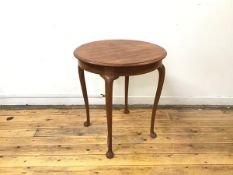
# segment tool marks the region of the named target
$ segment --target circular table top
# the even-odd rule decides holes
[[[142,41],[130,40],[101,40],[92,42],[82,45],[76,49],[75,48],[74,55],[75,57],[83,62],[101,66],[121,67],[132,66],[140,66],[155,63],[162,60],[167,54],[165,50],[161,47],[155,44],[150,43]]]

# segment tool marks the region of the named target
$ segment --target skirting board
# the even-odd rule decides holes
[[[54,97],[48,96],[50,97],[0,97],[0,105],[83,105],[84,103],[83,98],[80,96],[70,96]],[[160,99],[159,104],[162,105],[233,105],[233,97],[228,97],[230,98],[224,97],[215,98],[205,97],[170,97],[162,96]],[[155,97],[147,96],[130,96],[129,99],[129,104],[153,104],[154,98]],[[89,98],[89,103],[93,105],[100,105],[105,104],[105,100],[104,97],[94,96],[90,97]],[[113,97],[113,103],[116,104],[123,104],[124,102],[124,98],[123,96]]]

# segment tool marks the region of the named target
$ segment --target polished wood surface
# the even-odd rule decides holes
[[[125,76],[125,108],[124,112],[129,114],[128,103],[128,97],[129,75],[137,75],[147,73],[152,71],[158,69],[159,73],[159,81],[157,90],[154,102],[154,106],[152,110],[150,134],[152,138],[156,138],[156,134],[154,130],[154,125],[156,112],[157,108],[163,85],[165,74],[165,68],[162,63],[162,59],[166,56],[166,51],[161,47],[157,45],[150,43],[141,41],[129,40],[103,40],[101,41],[97,41],[86,44],[79,47],[74,51],[74,55],[78,60],[79,64],[78,66],[80,82],[83,94],[85,104],[86,108],[87,119],[84,125],[89,127],[90,123],[90,120],[88,103],[84,73],[84,69],[85,70],[98,74],[105,80],[105,85],[106,111],[108,132],[107,136],[107,140],[108,150],[106,154],[107,158],[113,158],[114,154],[112,148],[112,99],[113,81],[120,76]]]
[[[113,130],[114,134],[113,139],[113,147],[115,151],[115,158],[111,160],[106,159],[102,154],[106,148],[105,142],[106,140],[106,128],[105,111],[102,109],[92,109],[92,119],[93,125],[87,128],[82,125],[83,121],[86,117],[86,109],[38,109],[0,110],[0,175],[32,174],[36,175],[49,174],[56,175],[79,174],[111,174],[115,175],[124,174],[133,174],[138,175],[145,174],[152,175],[156,174],[173,175],[178,175],[182,174],[189,175],[197,174],[206,175],[228,175],[233,174],[233,110],[216,109],[208,110],[196,108],[197,109],[158,109],[156,116],[156,125],[158,136],[155,140],[150,138],[148,133],[151,114],[151,109],[133,108],[132,106],[129,114],[124,114],[124,109],[113,109]]]
[[[155,44],[150,43],[142,41],[130,40],[103,40],[101,41],[97,41],[88,43],[81,46],[77,48],[74,52],[75,57],[84,62],[96,65],[105,66],[120,67],[135,66],[151,64],[162,60],[166,55],[166,50],[161,47]]]

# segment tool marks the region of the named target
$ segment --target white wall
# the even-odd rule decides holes
[[[143,40],[156,43],[166,48],[168,55],[164,62],[167,72],[164,87],[160,104],[233,104],[233,0],[97,0],[9,0],[0,2],[0,105],[11,104],[82,104],[81,91],[77,73],[77,62],[73,56],[74,48],[86,42],[101,39],[113,39],[118,38]],[[130,86],[129,91],[130,103],[152,103],[157,83],[157,71],[148,74],[130,78]],[[104,90],[104,81],[97,75],[88,73],[86,78],[91,104],[98,104],[104,102],[100,95]],[[120,78],[114,83],[114,103],[122,103],[124,79]]]

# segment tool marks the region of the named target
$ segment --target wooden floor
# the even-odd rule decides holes
[[[110,160],[105,157],[106,147],[106,119],[104,109],[95,109],[91,110],[91,126],[86,128],[82,125],[85,118],[85,113],[84,109],[73,109],[58,109],[0,110],[0,175],[7,175],[34,174],[38,175],[45,174],[53,175],[90,174],[100,174],[123,175],[128,174],[153,175],[157,174],[162,175],[233,175],[233,110],[208,109],[159,109],[156,120],[157,139],[152,139],[149,135],[149,129],[151,109],[132,109],[129,114],[124,114],[122,110],[113,110],[113,147],[116,157]]]

